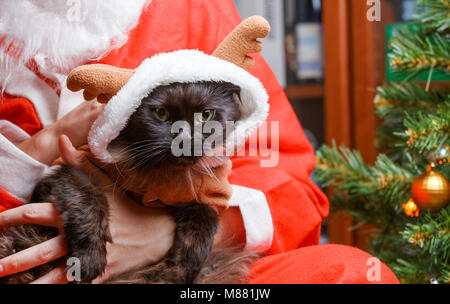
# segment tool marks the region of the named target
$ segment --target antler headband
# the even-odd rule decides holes
[[[119,68],[103,64],[90,64],[78,67],[72,70],[68,76],[67,81],[67,87],[72,91],[78,91],[84,89],[83,95],[86,100],[91,100],[95,98],[102,103],[107,103],[111,97],[115,95],[127,82],[134,73],[132,69]],[[254,16],[246,19],[239,24],[222,42],[211,55],[227,61],[247,70],[251,68],[254,64],[254,59],[247,55],[250,53],[256,53],[262,51],[262,43],[256,39],[266,37],[270,31],[270,24],[262,17],[258,16]]]

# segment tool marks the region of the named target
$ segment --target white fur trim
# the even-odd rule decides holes
[[[35,59],[39,66],[42,74],[49,75],[53,72],[67,73],[73,68],[90,60],[94,60],[103,56],[112,49],[122,46],[128,38],[128,31],[137,25],[140,16],[144,7],[151,0],[79,0],[75,1],[57,0],[36,1],[32,0],[3,0],[0,5],[0,37],[4,38],[0,46],[0,63],[7,67],[6,73],[11,75],[16,73],[15,68],[16,60],[23,65],[31,58]],[[6,55],[4,51],[12,42],[20,51],[14,61]],[[0,83],[0,87],[7,87],[7,77]]]
[[[49,168],[48,166],[39,162],[23,152],[2,135],[0,133],[0,188],[22,202],[28,202],[36,185]]]
[[[271,215],[267,200],[263,192],[253,189],[236,185],[231,185],[233,192],[228,204],[232,207],[237,205],[240,209],[246,233],[246,249],[256,249],[264,251],[268,250],[271,246],[273,238],[274,229]]]
[[[238,146],[243,144],[248,136],[266,119],[269,110],[268,97],[267,93],[260,81],[245,70],[227,61],[203,53],[197,50],[182,50],[169,53],[162,53],[145,60],[136,70],[134,74],[127,83],[107,104],[103,113],[98,117],[90,131],[88,139],[90,148],[94,155],[105,162],[115,162],[114,158],[107,149],[108,144],[119,135],[130,117],[140,105],[142,100],[154,89],[159,86],[177,82],[185,83],[201,81],[224,81],[232,83],[241,88],[241,119],[235,125],[235,129],[227,139],[227,148]]]

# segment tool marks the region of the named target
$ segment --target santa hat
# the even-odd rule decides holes
[[[126,69],[100,64],[84,65],[73,70],[69,75],[67,81],[67,87],[73,91],[84,89],[84,96],[88,101],[96,98],[100,102],[107,103],[103,111],[93,124],[88,137],[88,142],[91,152],[100,160],[107,163],[111,163],[116,161],[108,149],[109,143],[118,136],[120,132],[126,125],[128,120],[140,105],[143,99],[159,86],[174,83],[190,83],[202,81],[225,81],[240,87],[240,105],[241,119],[235,124],[234,129],[227,138],[226,147],[227,151],[233,151],[235,147],[243,144],[247,138],[267,118],[269,107],[267,93],[261,82],[247,71],[254,64],[254,60],[246,54],[260,52],[262,48],[262,43],[256,39],[266,37],[271,29],[268,22],[260,16],[253,16],[242,21],[223,41],[217,48],[211,56],[197,50],[183,50],[158,54],[143,61],[141,65],[134,70]]]

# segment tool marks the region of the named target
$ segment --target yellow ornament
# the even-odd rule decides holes
[[[406,215],[410,217],[418,217],[420,212],[419,208],[418,207],[415,203],[411,197],[406,203],[402,204],[402,207]]]
[[[415,203],[419,206],[420,210],[427,211],[438,211],[443,208],[449,203],[450,199],[450,184],[446,177],[440,173],[435,170],[435,165],[431,164],[426,173],[422,174],[414,180],[412,187],[412,197]]]

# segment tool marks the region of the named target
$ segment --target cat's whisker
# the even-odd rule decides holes
[[[130,146],[131,147],[135,146],[140,147],[140,146],[143,142],[148,141],[146,140],[144,141],[142,141],[134,143],[129,145],[125,145],[122,149],[116,152],[117,153],[121,153],[127,150],[130,150]]]
[[[209,172],[209,175],[213,178],[218,182],[220,181],[218,179],[209,165],[210,164],[205,164],[205,166]]]
[[[152,146],[158,147],[170,144],[171,142],[170,140],[152,139],[147,139],[149,140],[144,140],[128,145],[125,146],[120,150],[114,153],[120,154],[128,151],[129,152],[135,151],[144,148]]]
[[[168,146],[169,143],[165,142],[161,143],[150,143],[139,146],[134,148],[131,148],[127,147],[126,149],[122,149],[130,152],[139,151],[141,150],[146,151],[149,149],[144,149],[150,147],[156,148],[165,147],[163,146]]]
[[[160,162],[166,158],[167,156],[167,151],[163,149],[159,150],[156,150],[152,151],[153,153],[147,155],[142,159],[137,162],[134,167],[133,167],[127,170],[131,171],[142,166],[150,161],[155,161]]]
[[[192,176],[192,172],[191,168],[187,168],[186,172],[185,170],[186,176],[186,178],[188,182],[188,184],[193,195],[196,201],[197,200],[198,200],[197,194],[195,190]]]
[[[204,159],[204,157],[198,161],[198,165],[191,166],[193,167],[191,168],[203,174],[206,174],[211,177],[218,181],[218,180],[213,171],[209,165]]]
[[[144,159],[155,156],[163,152],[159,152],[161,151],[166,151],[166,149],[160,149],[162,148],[166,148],[166,146],[164,145],[158,145],[157,147],[153,147],[156,149],[150,150],[146,149],[132,153],[130,152],[127,153],[127,157],[120,160],[121,163],[126,164],[126,163],[134,160],[134,162],[135,162],[143,157]]]

